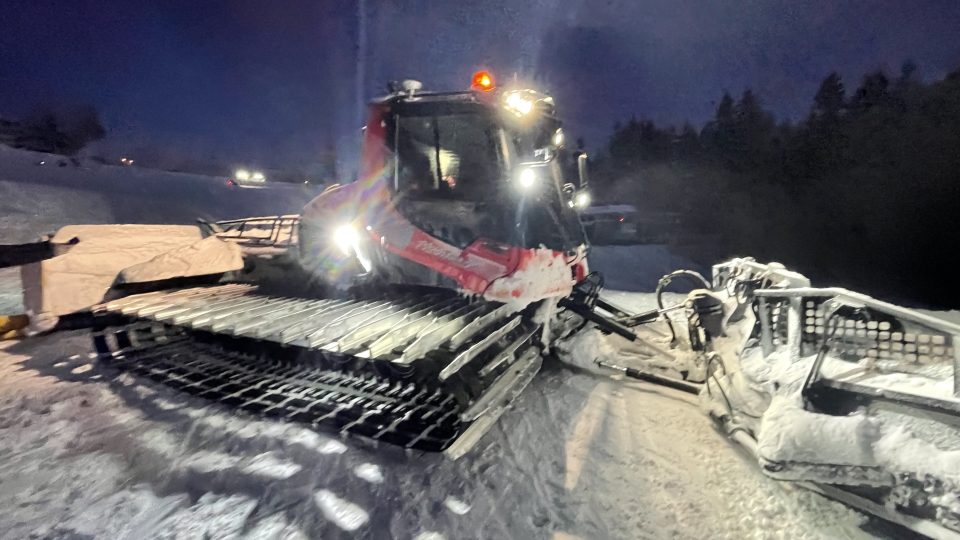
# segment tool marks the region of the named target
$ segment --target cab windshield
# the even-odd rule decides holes
[[[396,120],[395,146],[396,166],[395,186],[398,191],[414,198],[445,198],[476,201],[488,198],[503,178],[504,165],[500,129],[488,115],[475,113],[446,115],[399,116]]]

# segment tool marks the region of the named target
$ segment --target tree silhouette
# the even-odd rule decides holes
[[[100,140],[107,134],[95,109],[89,106],[75,107],[41,108],[30,115],[22,124],[21,132],[14,142],[14,146],[31,150],[71,156],[75,155],[90,142]]]
[[[840,77],[836,72],[832,72],[823,80],[814,98],[814,105],[812,114],[819,118],[837,119],[846,105],[845,89]]]
[[[810,112],[802,122],[776,124],[755,93],[747,89],[736,101],[725,91],[711,120],[699,131],[688,123],[679,132],[634,118],[617,126],[594,177],[620,201],[630,202],[646,213],[676,212],[681,216],[672,248],[706,265],[736,254],[776,260],[797,268],[821,284],[846,286],[891,300],[934,307],[960,307],[960,290],[942,286],[955,278],[942,253],[960,242],[960,228],[954,224],[960,205],[960,68],[939,81],[926,84],[917,77],[918,66],[907,60],[894,81],[881,71],[868,73],[849,97],[838,73],[827,74],[812,100]]]

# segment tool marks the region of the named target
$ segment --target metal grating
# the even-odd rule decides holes
[[[279,418],[366,437],[409,448],[431,451],[442,451],[459,435],[463,427],[459,417],[461,407],[453,395],[436,386],[432,387],[404,377],[398,372],[389,377],[369,371],[338,370],[307,361],[287,361],[262,354],[247,354],[223,348],[214,343],[193,339],[189,334],[170,326],[142,324],[99,331],[94,338],[100,360],[107,365],[148,378],[189,394],[250,413]]]
[[[789,304],[788,300],[778,300],[772,299],[767,301],[768,316],[770,321],[772,342],[775,347],[782,347],[787,345],[789,334],[788,318]]]
[[[757,307],[768,350],[785,346],[789,343],[791,334],[791,315],[795,321],[801,356],[819,354],[821,346],[825,346],[830,372],[839,376],[843,365],[848,365],[847,377],[854,377],[858,384],[872,385],[870,374],[900,373],[922,377],[930,381],[953,379],[954,395],[957,395],[957,343],[960,333],[951,323],[916,311],[887,304],[862,296],[840,290],[786,289],[759,291]],[[898,383],[889,379],[882,384],[894,389]]]
[[[954,349],[951,335],[916,324],[907,324],[881,312],[871,311],[874,320],[858,319],[837,315],[831,325],[837,325],[831,333],[831,352],[842,358],[874,358],[878,360],[920,364],[953,363]],[[830,297],[804,298],[801,341],[804,355],[815,353],[827,331],[826,309],[825,305]],[[789,301],[785,298],[765,297],[766,312],[772,332],[773,345],[785,346],[789,332],[788,319]]]
[[[808,298],[803,301],[803,322],[802,341],[811,351],[818,347],[827,331],[831,331],[831,352],[837,357],[844,359],[872,359],[883,365],[896,364],[908,368],[912,365],[952,364],[954,360],[953,336],[918,324],[900,320],[876,310],[868,310],[868,320],[837,315],[831,323],[831,329],[827,329],[827,298]]]

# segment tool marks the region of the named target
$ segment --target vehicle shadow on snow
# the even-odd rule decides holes
[[[438,531],[450,538],[483,536],[500,537],[554,538],[561,533],[588,537],[611,537],[605,517],[582,493],[572,493],[562,480],[568,459],[563,441],[572,418],[583,405],[588,394],[578,391],[557,400],[556,393],[565,391],[569,377],[583,378],[584,373],[549,360],[543,373],[469,454],[455,463],[441,455],[410,451],[353,437],[346,441],[296,424],[251,416],[131,375],[89,357],[92,346],[86,333],[77,332],[34,338],[8,348],[9,353],[27,355],[20,367],[68,383],[97,386],[123,405],[93,404],[89,413],[105,417],[78,445],[77,452],[109,452],[119,455],[127,465],[126,485],[147,484],[158,496],[188,494],[191,503],[210,492],[225,496],[240,494],[258,502],[247,519],[248,526],[280,512],[310,537],[378,537],[388,531],[395,537],[411,538],[424,531]],[[320,491],[333,493],[338,499],[359,508],[366,520],[362,528],[352,531],[315,500]],[[65,339],[73,356],[62,355],[63,347],[51,344]],[[359,474],[376,468],[380,477]],[[267,467],[261,466],[265,455],[271,456]]]
[[[379,467],[390,470],[410,459],[392,447],[379,448],[376,454],[353,443],[349,453],[343,443],[295,425],[234,414],[229,409],[176,391],[154,382],[134,377],[81,354],[68,357],[44,354],[36,348],[37,343],[23,342],[7,349],[12,353],[27,355],[27,359],[20,362],[21,368],[68,383],[99,386],[117,398],[130,412],[118,420],[115,415],[108,415],[94,403],[89,410],[91,414],[101,414],[105,422],[115,422],[114,426],[101,426],[98,432],[78,442],[76,452],[103,451],[120,454],[128,466],[129,484],[146,484],[159,496],[186,494],[193,503],[208,491],[220,495],[244,495],[257,502],[256,510],[246,519],[251,523],[280,512],[310,536],[334,537],[349,532],[338,528],[315,502],[314,495],[321,488],[334,493],[340,500],[349,501],[365,510],[371,530],[389,527],[388,516],[375,508],[377,498],[400,499],[403,493],[386,482],[378,486],[358,478],[354,470],[374,456]],[[257,459],[268,453],[275,457],[272,467],[257,467]],[[70,339],[82,345],[83,339]],[[50,336],[38,340],[56,339]]]

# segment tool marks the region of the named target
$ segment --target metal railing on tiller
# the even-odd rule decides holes
[[[960,412],[960,325],[929,314],[880,301],[868,296],[838,288],[805,288],[756,290],[756,311],[760,324],[760,339],[765,355],[784,346],[802,356],[818,355],[805,385],[820,384],[878,397],[923,404],[938,401],[937,407]]]
[[[217,230],[215,234],[220,238],[233,241],[248,247],[290,247],[296,245],[298,241],[298,235],[299,215],[281,215],[220,221],[216,222]]]

